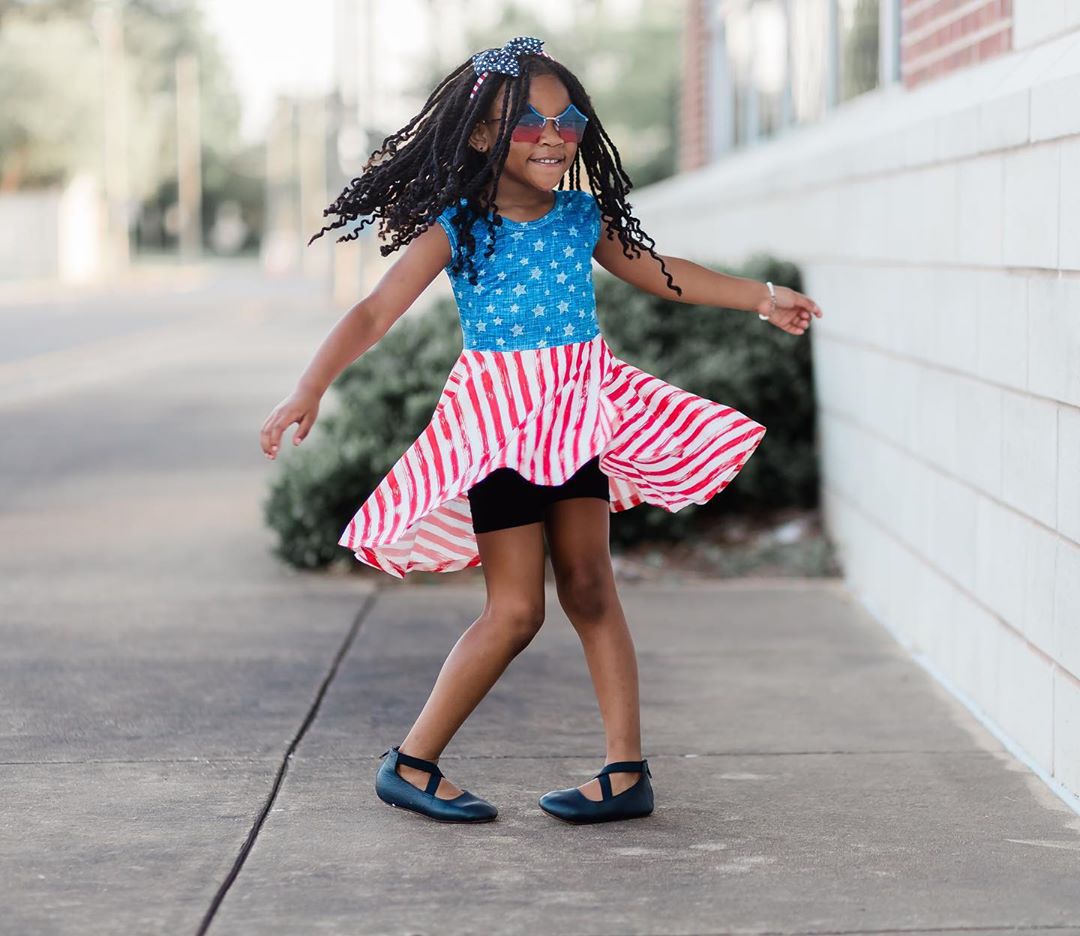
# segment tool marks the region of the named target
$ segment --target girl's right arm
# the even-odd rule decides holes
[[[383,276],[370,294],[348,310],[327,335],[297,382],[295,389],[273,409],[261,428],[260,444],[267,457],[274,460],[278,452],[282,434],[293,422],[298,424],[292,443],[297,446],[309,433],[317,417],[320,400],[328,387],[348,365],[376,344],[396,321],[416,300],[451,260],[450,243],[441,225],[435,223],[406,246],[402,255]]]

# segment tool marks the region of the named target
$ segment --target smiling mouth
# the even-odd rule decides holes
[[[553,166],[562,165],[565,161],[565,157],[555,158],[545,157],[547,158],[531,158],[529,161],[535,162],[542,165]]]

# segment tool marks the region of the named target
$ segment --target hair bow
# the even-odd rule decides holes
[[[479,77],[470,94],[470,100],[474,97],[484,81],[492,71],[515,77],[520,74],[519,56],[525,54],[538,54],[551,58],[543,49],[543,40],[527,36],[519,36],[510,40],[500,48],[487,49],[472,56],[473,68]]]

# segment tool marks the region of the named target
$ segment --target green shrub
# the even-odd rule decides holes
[[[816,504],[817,476],[809,335],[791,336],[747,313],[696,306],[649,295],[601,271],[596,272],[597,304],[603,332],[617,356],[684,389],[737,408],[769,429],[766,438],[732,484],[706,505],[689,507],[675,514],[645,505],[612,516],[612,541],[628,544],[649,538],[680,538],[713,513]],[[356,562],[336,539],[354,513],[427,424],[446,379],[462,348],[453,300],[437,301],[429,313],[403,317],[373,350],[348,367],[335,382],[336,407],[326,407],[306,445],[287,456],[263,506],[267,524],[278,534],[277,555],[301,569],[323,567],[336,558]],[[737,274],[802,290],[800,272],[791,264],[757,256]]]

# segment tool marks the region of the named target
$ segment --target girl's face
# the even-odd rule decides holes
[[[510,141],[500,181],[509,178],[522,185],[546,192],[555,189],[575,158],[579,144],[564,139],[556,130],[554,121],[548,120],[536,143]],[[564,113],[571,104],[570,96],[564,84],[556,76],[544,74],[533,77],[530,82],[529,102],[541,115],[553,117]],[[503,112],[501,86],[487,114],[487,122],[477,125],[470,137],[470,144],[480,152],[490,152],[498,137],[499,121]]]

